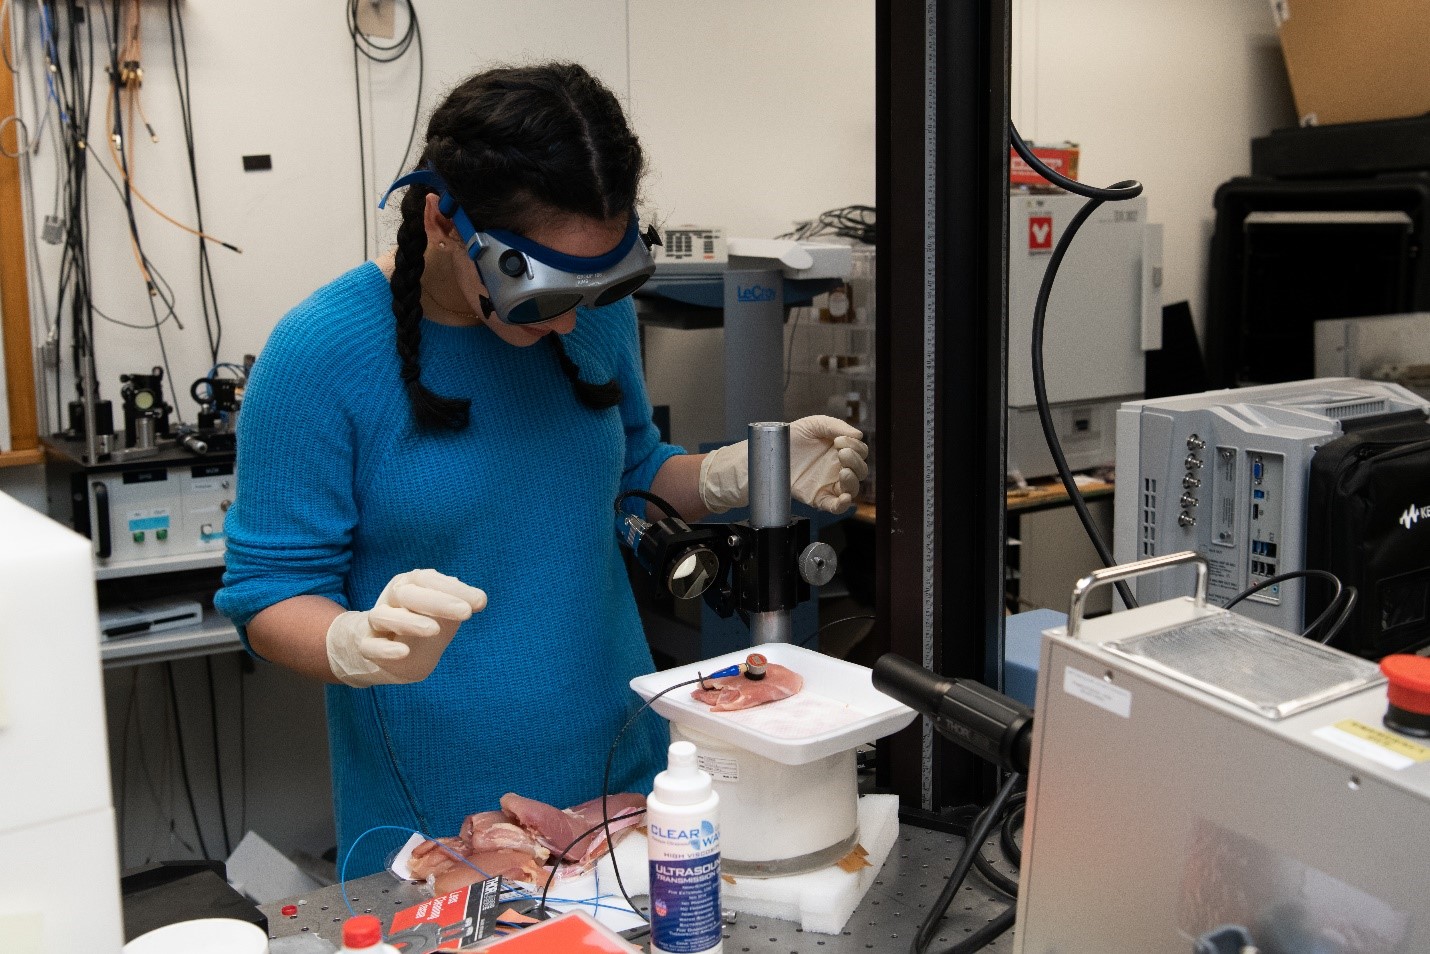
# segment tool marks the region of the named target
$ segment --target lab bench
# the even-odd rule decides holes
[[[794,922],[737,912],[726,917],[724,953],[771,952],[795,954],[847,954],[906,950],[916,929],[942,890],[965,842],[957,836],[905,823],[881,871],[838,936],[805,932]],[[341,887],[334,885],[312,893],[259,906],[269,920],[269,938],[276,940],[307,932],[339,945],[342,922],[350,916]],[[970,872],[929,947],[931,951],[943,950],[1000,915],[1010,901],[990,887],[975,870]],[[392,913],[431,897],[426,885],[399,880],[389,873],[383,872],[350,881],[345,887],[353,912],[375,914],[388,926]],[[1017,875],[998,854],[992,839],[983,852],[995,867],[1016,880]],[[1013,950],[1012,929],[984,948],[993,953]],[[289,917],[281,913],[290,904],[298,911]],[[646,897],[638,896],[633,899],[642,907]],[[282,946],[274,944],[275,954],[281,954]]]

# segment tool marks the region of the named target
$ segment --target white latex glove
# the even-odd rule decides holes
[[[326,636],[328,661],[335,676],[343,683],[360,688],[380,684],[416,683],[430,675],[461,623],[486,606],[486,593],[457,579],[428,568],[400,573],[388,582],[372,610],[345,612],[332,621]]]
[[[799,419],[790,425],[791,492],[794,499],[829,513],[840,513],[850,507],[860,482],[868,473],[868,448],[857,428],[830,416],[817,415]],[[746,440],[708,453],[701,464],[699,486],[702,501],[712,514],[748,504],[748,448]]]

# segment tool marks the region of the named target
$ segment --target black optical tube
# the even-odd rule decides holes
[[[888,653],[878,659],[873,668],[872,680],[874,687],[934,720],[934,727],[949,740],[1008,771],[1026,774],[1029,766],[1033,711],[1015,700],[972,680],[959,680],[941,676],[896,654]]]

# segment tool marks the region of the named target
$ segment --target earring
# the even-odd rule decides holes
[[[438,242],[439,249],[445,250],[447,246],[447,242]]]

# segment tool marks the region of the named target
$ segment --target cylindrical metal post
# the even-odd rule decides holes
[[[750,523],[754,528],[783,527],[791,523],[790,458],[789,425],[781,421],[748,424],[748,455]]]
[[[782,422],[763,422],[748,424],[748,453],[750,524],[754,528],[787,527],[792,520],[791,505],[789,424]],[[792,623],[790,611],[755,612],[751,617],[751,632],[754,645],[792,641]]]

